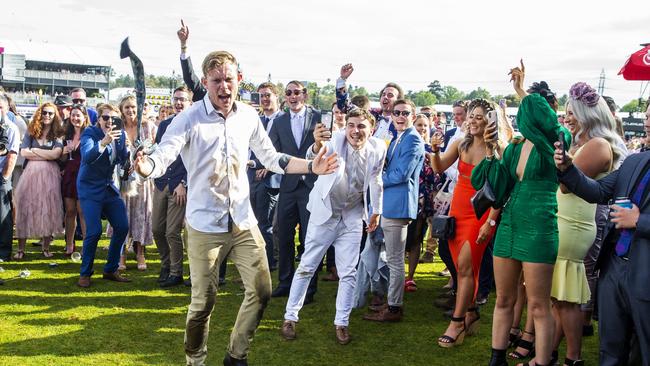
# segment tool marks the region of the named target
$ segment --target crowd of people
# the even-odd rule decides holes
[[[78,287],[90,288],[97,244],[103,234],[111,237],[102,278],[127,283],[127,255],[134,252],[138,270],[146,271],[145,247],[155,244],[162,264],[158,280],[162,288],[186,284],[193,287],[184,342],[188,365],[205,365],[209,322],[219,284],[223,284],[227,259],[235,264],[246,290],[223,365],[245,365],[254,333],[270,298],[288,298],[280,335],[285,340],[297,340],[300,308],[316,300],[319,269],[324,265],[328,273],[324,280],[338,281],[333,335],[341,346],[350,343],[349,317],[353,308],[368,308],[365,321],[396,322],[404,319],[404,292],[418,291],[415,274],[418,263],[431,262],[437,250],[451,279],[437,303],[451,319],[436,343],[445,348],[461,346],[466,336],[476,336],[488,294],[496,288],[490,365],[506,365],[509,357],[533,365],[557,365],[559,344],[566,342],[563,366],[582,365],[582,337],[593,335],[592,320],[599,320],[600,365],[623,365],[638,358],[643,366],[650,363],[650,293],[644,288],[650,266],[650,155],[646,139],[634,150],[628,149],[609,102],[586,83],[578,82],[571,87],[567,104],[562,107],[547,82],[536,82],[526,89],[524,63],[509,71],[514,88],[521,98],[516,132],[501,105],[482,99],[455,102],[451,129],[432,106],[416,108],[397,83],[387,83],[380,93],[380,109],[370,109],[368,97],[348,95],[347,83],[355,68],[350,64],[341,66],[330,122],[322,118],[322,112],[306,104],[307,87],[294,79],[281,91],[271,82],[259,84],[260,105],[258,110],[237,99],[241,76],[235,56],[225,51],[212,52],[203,59],[201,79],[194,72],[188,51],[189,29],[184,23],[178,33],[185,84],[172,92],[173,111],[164,110],[159,119],[138,116],[137,97],[127,96],[117,103],[87,107],[85,90],[79,88],[39,106],[30,122],[20,117],[5,94],[0,94],[0,171],[0,259],[24,261],[27,238],[40,238],[43,257],[52,258],[52,238],[64,235],[66,257],[77,251],[75,237],[84,238]],[[182,273],[185,250],[189,260],[190,276]],[[644,130],[650,134],[650,110],[648,106]],[[272,271],[278,271],[277,287],[271,288]],[[19,245],[13,251],[14,226]],[[559,108],[566,110],[562,121],[556,114]],[[102,218],[110,223],[104,233]]]

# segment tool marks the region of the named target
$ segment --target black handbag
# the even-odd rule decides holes
[[[440,239],[445,240],[454,238],[455,232],[455,218],[451,216],[443,215],[439,215],[432,218],[431,227],[431,236]]]
[[[486,176],[486,178],[483,187],[476,192],[471,198],[471,202],[475,212],[477,219],[480,220],[485,213],[492,207],[496,208],[496,198],[492,188]],[[488,169],[488,176],[489,172],[491,165]]]

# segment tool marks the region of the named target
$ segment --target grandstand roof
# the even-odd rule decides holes
[[[81,46],[74,46],[47,42],[25,41],[7,40],[9,41],[0,41],[0,47],[4,47],[4,52],[8,54],[21,54],[25,55],[26,60],[71,64],[76,64],[90,66],[108,66],[113,61],[119,60],[119,51],[117,48],[113,53],[106,49]]]

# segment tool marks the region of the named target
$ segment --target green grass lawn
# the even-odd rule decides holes
[[[58,240],[53,248],[55,260],[47,260],[40,255],[40,248],[29,246],[25,261],[1,263],[4,270],[0,277],[6,279],[17,275],[21,269],[30,269],[30,278],[6,282],[0,289],[0,365],[184,365],[183,338],[186,309],[189,302],[190,289],[183,286],[165,290],[159,288],[156,282],[159,266],[155,247],[150,247],[147,255],[148,271],[137,272],[133,254],[126,273],[134,282],[127,284],[108,282],[95,275],[90,289],[82,290],[75,285],[78,277],[79,264],[63,258],[63,242]],[[481,329],[477,336],[467,338],[461,347],[443,350],[435,341],[447,327],[448,320],[431,304],[447,280],[433,275],[444,267],[440,263],[419,265],[416,279],[419,288],[416,293],[405,293],[405,317],[401,323],[379,324],[360,320],[365,310],[356,309],[352,312],[350,328],[353,339],[349,345],[341,346],[335,343],[333,321],[335,310],[336,283],[321,282],[314,303],[303,308],[298,326],[298,340],[285,342],[279,334],[287,298],[272,299],[254,339],[249,360],[254,365],[486,365],[490,356],[490,331],[494,294],[482,311]],[[233,265],[229,265],[226,285],[220,289],[217,303],[211,321],[208,365],[217,365],[221,363],[243,294],[240,286],[231,281],[238,276]],[[583,357],[588,365],[598,364],[597,337],[584,338]],[[99,249],[94,271],[101,273],[106,251]],[[49,268],[51,262],[57,262],[59,267]],[[99,246],[107,245],[104,239]]]

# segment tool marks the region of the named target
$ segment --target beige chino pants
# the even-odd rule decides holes
[[[228,353],[235,358],[242,359],[247,357],[251,341],[271,295],[271,279],[266,256],[265,244],[257,225],[248,230],[241,230],[235,227],[231,233],[210,233],[200,232],[187,225],[188,239],[188,253],[192,286],[192,294],[187,316],[185,339],[185,351],[188,365],[205,365],[210,316],[216,302],[219,267],[226,256],[234,263],[239,272],[245,288],[244,298],[238,313],[230,338]]]

